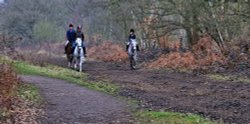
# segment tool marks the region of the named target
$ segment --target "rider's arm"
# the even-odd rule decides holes
[[[75,41],[77,37],[77,34],[75,30],[73,30],[74,36],[73,40]]]

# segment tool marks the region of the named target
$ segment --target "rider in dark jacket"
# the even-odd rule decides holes
[[[82,45],[85,58],[86,56],[87,58],[86,53],[86,48],[84,42],[84,37],[85,39],[83,32],[82,31],[82,27],[80,26],[77,27],[76,38],[81,38],[82,40]]]
[[[70,23],[69,28],[66,34],[67,41],[65,45],[65,52],[66,54],[66,49],[68,44],[71,43],[74,48],[74,46],[76,38],[76,32],[75,32],[73,24],[71,24]]]
[[[129,41],[130,43],[132,39],[135,40],[136,40],[136,37],[134,29],[130,29],[130,32],[127,45],[126,46],[126,51],[128,51],[129,43]],[[136,47],[137,51],[139,51],[139,47],[137,43]]]

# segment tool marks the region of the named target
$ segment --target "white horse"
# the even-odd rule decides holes
[[[74,69],[78,69],[80,71],[78,72],[82,72],[82,65],[85,60],[83,50],[83,40],[82,42],[81,38],[77,38],[76,40],[76,44],[73,54],[73,59]]]
[[[130,61],[130,66],[132,70],[134,70],[136,66],[137,56],[137,48],[136,50],[137,43],[135,39],[130,39],[132,40],[128,42],[129,47],[128,48],[128,53]]]

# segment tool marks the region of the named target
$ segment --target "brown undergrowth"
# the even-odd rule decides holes
[[[11,105],[11,98],[14,96],[16,88],[18,84],[18,80],[17,75],[9,65],[4,63],[5,64],[0,64],[0,69],[1,67],[0,74],[0,107],[6,109],[10,109]]]
[[[180,69],[184,69],[193,70],[199,68],[205,68],[212,65],[217,64],[225,64],[226,60],[225,56],[223,54],[219,49],[219,48],[212,40],[212,38],[208,37],[202,37],[198,42],[198,43],[193,46],[191,51],[186,52],[182,52],[178,51],[179,47],[179,45],[177,44],[172,45],[172,48],[170,49],[175,49],[175,51],[173,51],[167,54],[163,54],[156,60],[147,64],[146,66],[149,68],[165,68]]]
[[[92,58],[99,60],[111,62],[122,62],[128,58],[126,51],[119,45],[117,44],[115,44],[111,42],[103,42],[102,44],[92,47],[89,49],[88,50],[88,55],[91,59]]]
[[[17,75],[10,65],[5,63],[1,63],[0,66],[0,123],[3,124],[10,124],[29,123],[37,123],[37,121],[38,113],[42,111],[33,105],[35,104],[31,102],[18,97],[18,93],[17,91],[20,84],[20,80],[19,80]]]

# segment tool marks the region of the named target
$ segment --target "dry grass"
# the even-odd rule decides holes
[[[42,66],[46,65],[46,62],[49,62],[52,57],[49,55],[47,54],[49,53],[44,53],[40,52],[40,53],[27,52],[25,53],[19,53],[19,58],[16,58],[16,60],[19,60],[28,62],[32,63],[36,65]]]
[[[51,43],[50,46],[53,49],[49,49],[48,45],[44,44],[42,45],[40,49],[39,49],[34,46],[24,46],[16,48],[17,51],[19,51],[16,56],[9,56],[14,60],[19,60],[31,63],[36,65],[43,66],[44,66],[51,62],[55,63],[59,63],[57,61],[61,62],[61,59],[57,60],[58,58],[62,58],[64,50],[64,44],[62,43]],[[65,60],[66,62],[66,57]]]

